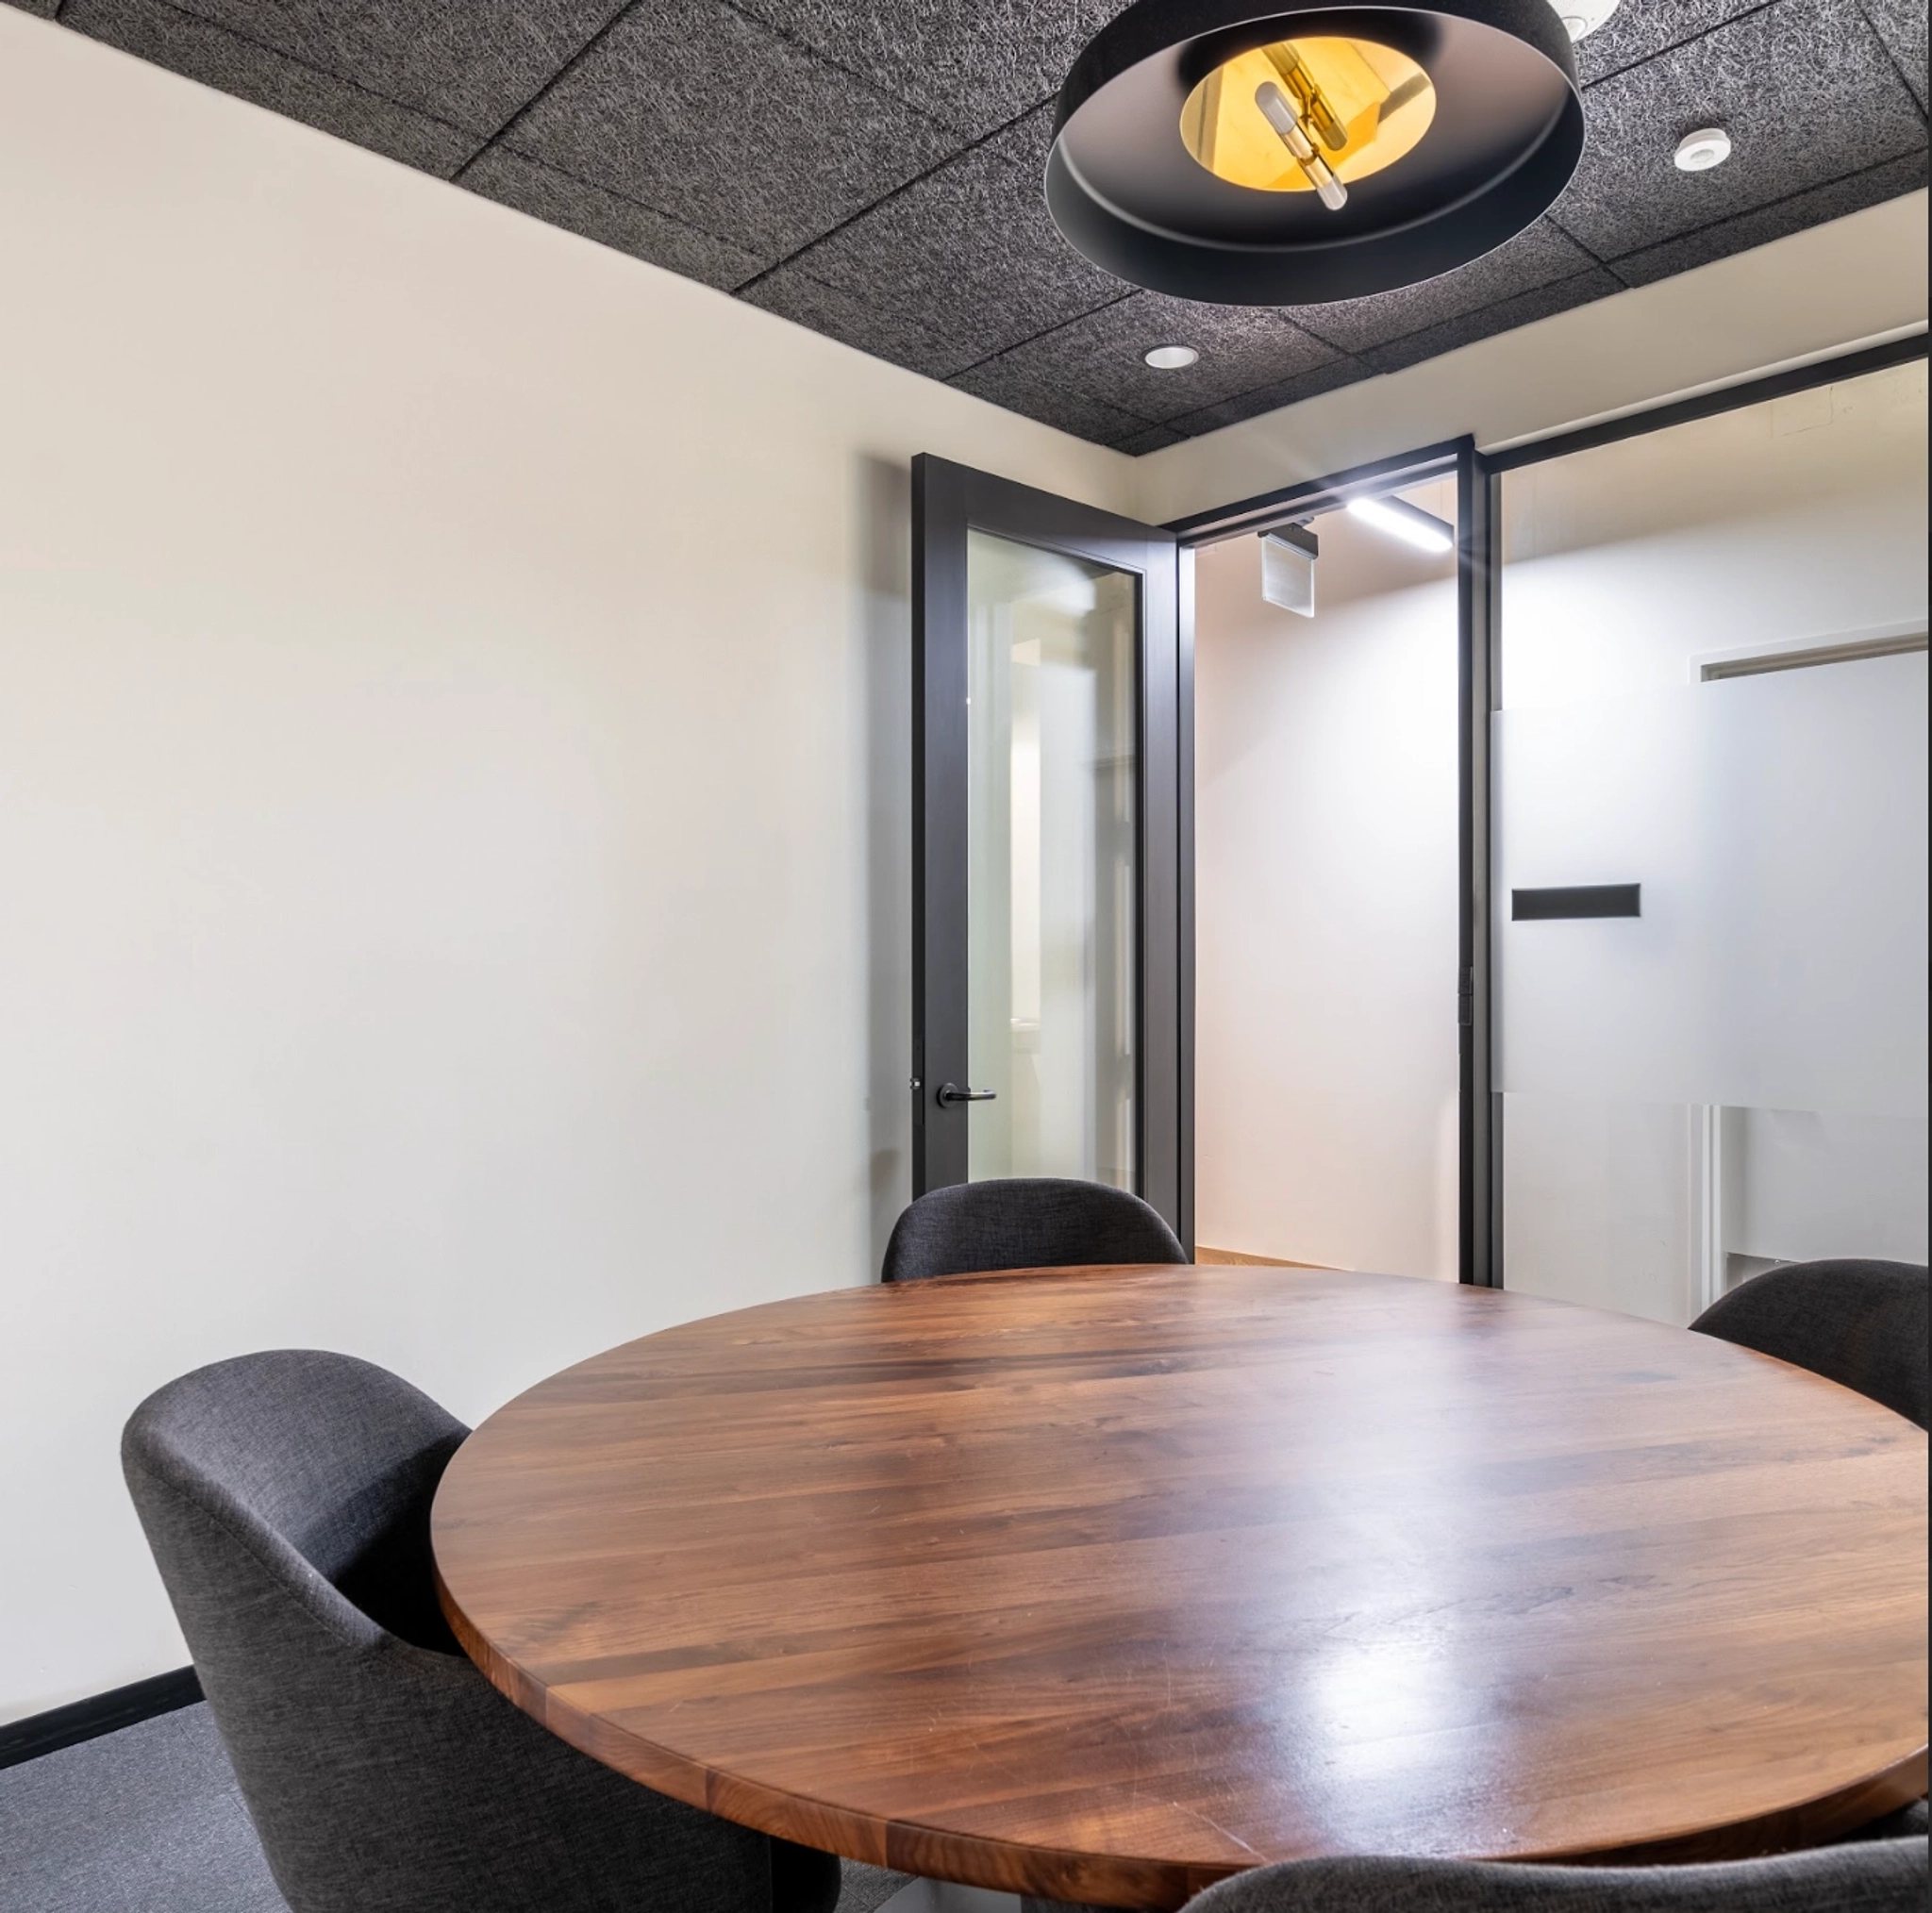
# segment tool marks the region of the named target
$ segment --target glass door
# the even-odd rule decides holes
[[[1141,1193],[1189,1240],[1183,1106],[1182,672],[1178,549],[1174,535],[928,457],[915,460],[914,1193],[959,1181],[1043,1174],[1098,1181]]]

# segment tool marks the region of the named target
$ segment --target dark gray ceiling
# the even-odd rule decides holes
[[[1547,218],[1489,257],[1424,286],[1343,304],[1264,310],[1195,305],[1132,290],[1073,254],[1049,223],[1040,193],[1054,91],[1077,48],[1124,0],[12,0],[67,26],[717,288],[884,358],[1103,443],[1140,454],[1774,239],[1924,185],[1926,177],[1926,0],[1631,0],[1579,49],[1591,133],[1579,173]],[[1671,162],[1680,134],[1714,123],[1731,132],[1735,156],[1715,173],[1684,175]],[[1156,374],[1141,362],[1146,347],[1178,340],[1201,350],[1195,367]]]

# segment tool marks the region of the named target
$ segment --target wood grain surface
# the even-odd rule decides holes
[[[491,1417],[456,1455],[434,1505],[434,1543],[445,1607],[467,1649],[505,1692],[567,1739],[650,1787],[777,1835],[920,1873],[1081,1904],[1171,1908],[1213,1880],[1268,1859],[1361,1852],[1481,1857],[1716,1856],[1829,1839],[1924,1791],[1926,1764],[1926,1435],[1837,1385],[1707,1337],[1534,1298],[1388,1276],[1226,1267],[1039,1272],[833,1291],[698,1322],[638,1340],[549,1379]]]

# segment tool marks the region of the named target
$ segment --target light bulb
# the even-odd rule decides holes
[[[1256,91],[1256,104],[1311,182],[1321,202],[1331,210],[1340,210],[1347,202],[1347,191],[1317,150],[1298,114],[1274,81],[1266,81]]]
[[[1441,556],[1454,550],[1453,528],[1432,514],[1398,499],[1361,495],[1351,498],[1346,507],[1350,514],[1423,551]]]
[[[1144,354],[1144,361],[1149,367],[1159,370],[1175,370],[1184,369],[1195,363],[1200,356],[1197,350],[1183,344],[1166,344],[1154,347]]]
[[[1253,47],[1212,70],[1194,86],[1184,106],[1180,128],[1183,145],[1196,162],[1229,185],[1270,193],[1314,192],[1330,211],[1347,205],[1349,183],[1401,161],[1420,142],[1434,119],[1436,91],[1427,73],[1408,55],[1369,41],[1321,35]]]

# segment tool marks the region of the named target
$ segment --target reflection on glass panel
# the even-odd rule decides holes
[[[1897,369],[1533,467],[1505,482],[1504,704],[1492,729],[1496,833],[1496,1080],[1503,1093],[1504,1276],[1507,1286],[1683,1322],[1737,1283],[1780,1261],[1865,1256],[1924,1261],[1927,1228],[1927,786],[1925,376],[1924,365]],[[1641,917],[1519,922],[1510,906],[1519,888],[1641,884]]]
[[[1062,1175],[1132,1188],[1135,1175],[1135,1056],[1137,582],[1134,576],[974,531],[968,541],[969,637],[969,1055],[973,1087],[996,1090],[997,1100],[972,1106],[968,1173],[974,1180],[1010,1175]]]

